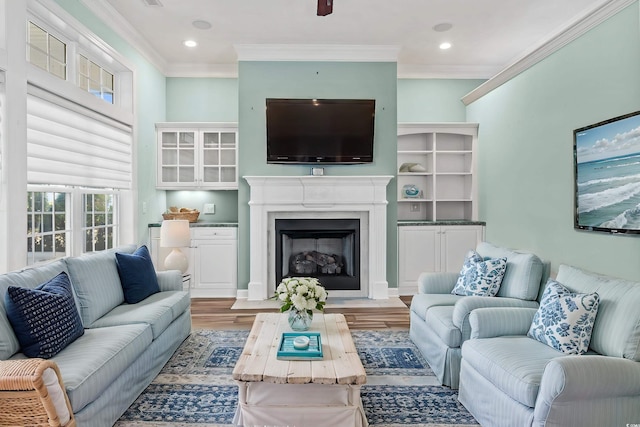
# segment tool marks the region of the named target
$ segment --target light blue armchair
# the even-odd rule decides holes
[[[470,337],[469,315],[474,309],[484,307],[521,307],[538,308],[537,300],[541,283],[545,283],[549,273],[549,264],[542,261],[534,254],[518,252],[495,246],[487,242],[481,242],[475,249],[481,256],[487,258],[507,257],[507,266],[499,291],[495,297],[461,296],[451,294],[459,273],[424,273],[418,278],[419,293],[413,297],[410,312],[410,337],[423,354],[440,382],[454,389],[458,387],[462,343]]]
[[[598,292],[600,300],[588,350],[585,355],[569,355],[527,336],[536,310],[512,308],[483,308],[475,310],[470,314],[471,337],[462,346],[459,400],[482,425],[495,427],[530,426],[574,427],[626,426],[640,424],[640,283],[598,275],[562,265],[555,280],[573,292],[582,293]]]

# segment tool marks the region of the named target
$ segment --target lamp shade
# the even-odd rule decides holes
[[[191,239],[190,235],[189,220],[164,220],[161,225],[160,242],[161,247],[177,248],[190,246]]]

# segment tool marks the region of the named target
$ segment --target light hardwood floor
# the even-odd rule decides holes
[[[268,310],[262,309],[232,309],[235,298],[218,298],[214,299],[194,298],[191,305],[192,329],[210,329],[225,330],[250,329],[257,313],[266,311],[277,312],[277,309]],[[409,306],[412,296],[404,296],[400,299],[405,303],[406,307],[390,308],[326,308],[325,313],[342,313],[345,317],[350,329],[382,329],[409,330]]]

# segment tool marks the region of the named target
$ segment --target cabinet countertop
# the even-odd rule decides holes
[[[197,222],[189,223],[190,227],[238,227],[238,222],[211,222],[199,221]],[[157,222],[155,223],[149,223],[148,226],[150,228],[157,227],[161,227],[162,222]]]
[[[487,224],[483,221],[459,220],[439,220],[435,221],[423,220],[399,220],[397,224],[399,227],[406,226],[437,226],[460,225],[479,225],[484,226]]]

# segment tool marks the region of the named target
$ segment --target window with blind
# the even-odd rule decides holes
[[[26,154],[28,195],[27,218],[27,265],[68,255],[75,255],[112,248],[119,244],[122,218],[126,219],[128,225],[132,220],[132,212],[121,212],[121,206],[131,207],[133,180],[133,82],[131,69],[118,59],[119,55],[101,45],[91,45],[93,37],[78,33],[70,26],[59,27],[57,19],[52,21],[44,8],[37,6],[27,23],[27,59],[37,72],[32,73],[27,83]],[[50,78],[48,74],[58,77],[65,82]],[[105,64],[114,69],[108,70],[100,64]],[[96,97],[106,102],[94,101]],[[102,49],[99,55],[92,54]]]

